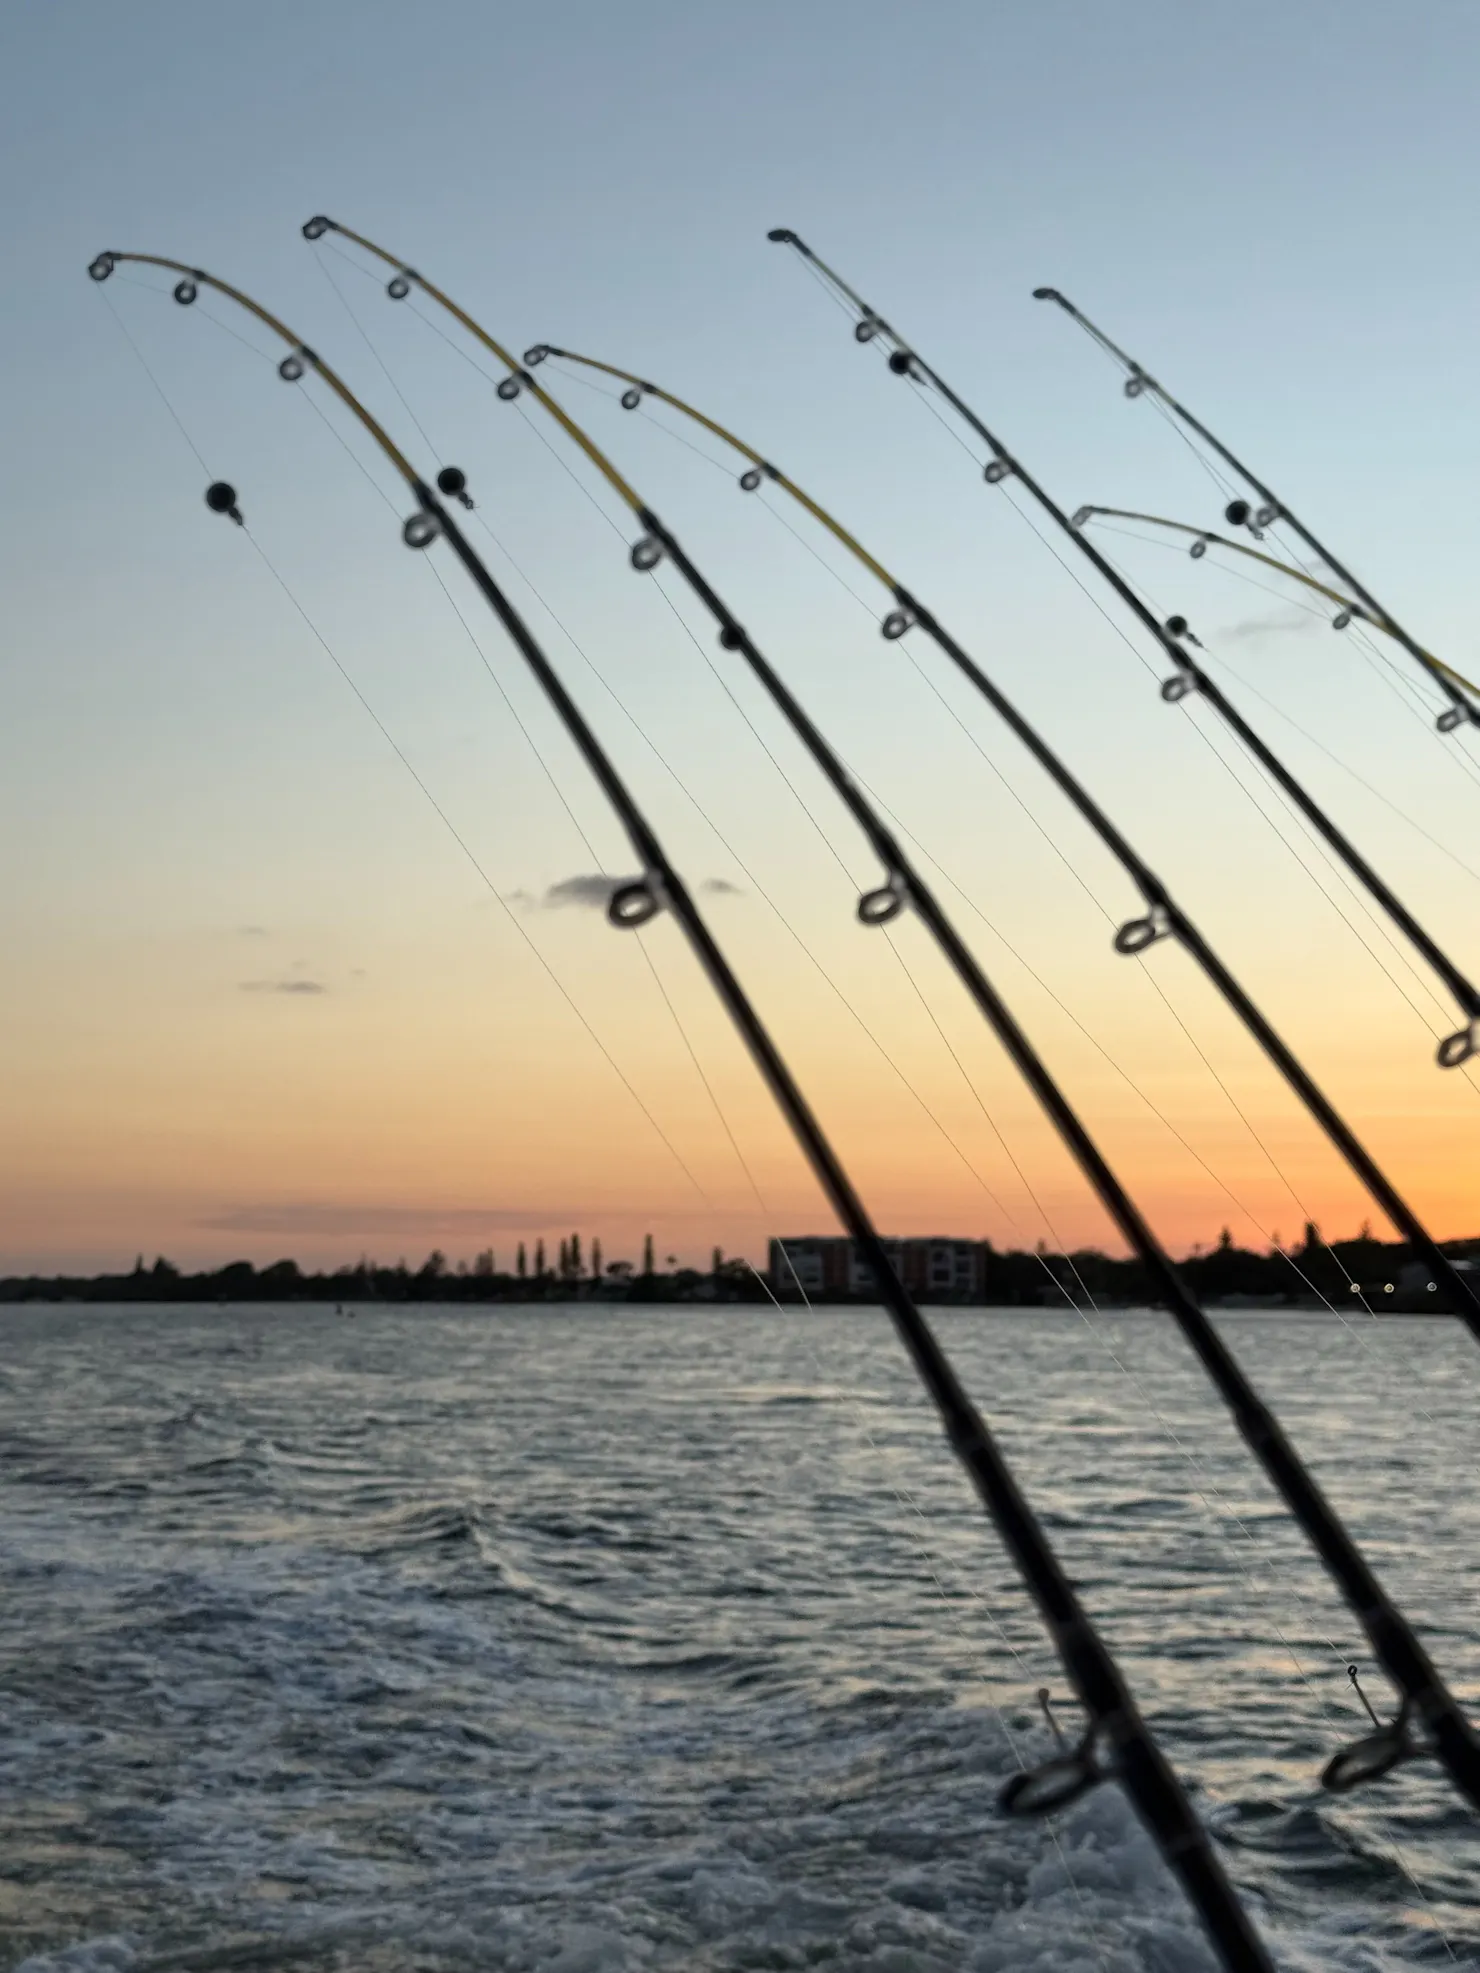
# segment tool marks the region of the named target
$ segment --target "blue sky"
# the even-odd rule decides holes
[[[1480,650],[1469,606],[1476,278],[1462,250],[1475,204],[1477,16],[1464,6],[784,8],[309,5],[12,5],[0,20],[0,147],[7,176],[3,553],[9,625],[0,683],[0,877],[11,931],[0,973],[14,1133],[0,1248],[17,1263],[196,1253],[358,1250],[365,1222],[550,1229],[577,1215],[615,1250],[652,1222],[668,1244],[757,1246],[767,1224],[823,1223],[821,1207],[671,939],[653,948],[766,1194],[758,1208],[641,963],[592,914],[516,910],[704,1183],[701,1197],[663,1149],[250,548],[201,506],[203,475],[111,315],[113,302],[211,468],[237,482],[258,540],[480,857],[495,892],[536,896],[592,862],[436,583],[398,547],[394,520],[300,399],[215,325],[138,286],[85,280],[99,247],[156,250],[226,275],[298,324],[408,444],[468,468],[520,599],[532,579],[710,809],[711,833],[556,634],[550,638],[686,869],[736,883],[714,916],[891,1224],[1010,1233],[834,1004],[756,892],[780,901],[997,1186],[1019,1185],[907,982],[850,920],[848,885],[674,619],[528,422],[370,279],[301,241],[301,220],[323,209],[403,253],[517,346],[545,337],[642,370],[727,420],[785,465],[930,600],[1065,748],[1448,1232],[1480,1228],[1453,1173],[1474,1169],[1475,1091],[1431,1071],[1422,1025],[1209,753],[1195,713],[1171,713],[1126,645],[765,230],[792,224],[912,336],[1058,494],[1215,520],[1219,502],[1196,462],[1032,287],[1059,284],[1259,464],[1429,643],[1466,669]],[[1299,1211],[1037,834],[836,582],[706,463],[572,383],[561,390],[684,537],[863,772],[1266,1223],[1292,1232]],[[1237,694],[1468,964],[1480,965],[1472,883],[1280,720],[1296,719],[1460,855],[1475,841],[1475,789],[1338,639],[1292,630],[1290,609],[1161,550],[1121,543],[1128,566],[1238,670]],[[1210,1236],[1230,1211],[977,920],[969,922],[1024,1013],[1177,1242]],[[1158,971],[1299,1189],[1341,1231],[1362,1205],[1174,955]],[[1100,1219],[927,953],[905,948],[1060,1231],[1100,1239]],[[937,680],[1013,787],[1115,911],[1126,891],[982,709]],[[483,649],[603,860],[624,868],[615,833],[507,652],[479,626]],[[869,865],[747,682],[729,681],[861,881]]]

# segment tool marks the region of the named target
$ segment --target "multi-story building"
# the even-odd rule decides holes
[[[769,1262],[770,1284],[779,1299],[801,1295],[872,1297],[875,1283],[867,1263],[856,1253],[852,1239],[841,1236],[805,1236],[771,1240]],[[886,1239],[881,1243],[908,1290],[920,1300],[932,1302],[984,1302],[988,1247],[986,1242],[944,1237]]]

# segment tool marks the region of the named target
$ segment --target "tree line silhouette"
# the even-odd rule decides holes
[[[552,1265],[543,1238],[517,1244],[512,1268],[501,1270],[492,1247],[455,1264],[436,1249],[414,1270],[403,1259],[389,1267],[366,1258],[330,1271],[305,1272],[290,1258],[260,1268],[242,1259],[215,1270],[186,1273],[161,1256],[147,1267],[141,1254],[128,1273],[90,1276],[18,1276],[0,1279],[0,1304],[33,1301],[231,1303],[261,1301],[496,1303],[587,1300],[618,1302],[770,1301],[769,1286],[750,1264],[714,1248],[709,1271],[680,1265],[670,1254],[659,1269],[651,1233],[644,1238],[641,1263],[604,1259],[600,1240],[573,1234],[560,1242]],[[1379,1242],[1365,1226],[1355,1239],[1326,1243],[1310,1223],[1299,1245],[1260,1253],[1236,1246],[1227,1227],[1210,1249],[1195,1249],[1180,1265],[1193,1292],[1210,1304],[1303,1308],[1330,1304],[1389,1312],[1448,1312],[1443,1292],[1429,1289],[1425,1271],[1404,1244]],[[997,1251],[987,1244],[983,1305],[1061,1307],[1091,1298],[1100,1306],[1144,1306],[1154,1300],[1139,1263],[1089,1249],[1068,1253]],[[1445,1242],[1450,1255],[1480,1264],[1480,1239]],[[809,1298],[836,1303],[873,1301],[873,1295],[837,1292]],[[795,1301],[795,1293],[776,1283],[779,1300]]]

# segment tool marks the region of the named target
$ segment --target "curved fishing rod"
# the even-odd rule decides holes
[[[1141,953],[1162,934],[1172,936],[1188,951],[1374,1199],[1450,1290],[1456,1309],[1480,1342],[1480,1299],[1390,1181],[1375,1159],[1175,901],[1060,757],[922,602],[890,573],[838,519],[758,451],[710,416],[637,374],[546,343],[525,352],[528,359],[557,358],[598,371],[629,384],[621,399],[624,408],[635,409],[647,395],[689,417],[751,463],[738,479],[742,491],[753,492],[767,478],[804,507],[891,595],[900,607],[883,620],[883,635],[894,641],[915,623],[960,670],[1040,763],[1141,892],[1150,915],[1121,926],[1114,943],[1120,952]],[[1073,519],[1077,526],[1084,514],[1111,510],[1081,509]]]
[[[774,1042],[644,815],[539,644],[491,575],[442,501],[333,370],[281,321],[234,287],[186,265],[152,255],[99,254],[88,270],[96,281],[107,279],[118,262],[136,261],[179,273],[174,297],[187,306],[205,284],[239,303],[290,346],[278,374],[295,383],[310,368],[330,386],[405,479],[417,504],[402,531],[408,547],[424,548],[443,535],[524,660],[622,825],[643,874],[612,893],[608,920],[621,930],[639,927],[665,908],[671,912],[744,1043],[829,1201],[869,1266],[880,1297],[936,1409],[945,1433],[1027,1585],[1088,1723],[1078,1746],[1010,1779],[1001,1792],[1002,1807],[1013,1814],[1046,1813],[1065,1805],[1113,1774],[1120,1781],[1194,1908],[1228,1973],[1275,1973],[1274,1965],[1246,1914],[1181,1783],[1142,1718],[1119,1667],[1095,1627],[983,1418],[895,1270],[865,1206]],[[1468,1730],[1421,1652],[1412,1667],[1421,1692],[1379,1736],[1382,1771],[1414,1751],[1407,1727],[1411,1713],[1430,1719],[1437,1738],[1461,1740]],[[471,505],[462,471],[445,466],[436,477],[439,492]],[[219,481],[207,492],[207,505],[242,522],[234,490]],[[1335,1758],[1364,1771],[1373,1767],[1375,1735]],[[1480,1801],[1480,1751],[1476,1748],[1474,1795]]]
[[[1340,1588],[1402,1699],[1395,1721],[1329,1762],[1322,1780],[1340,1790],[1381,1774],[1420,1749],[1411,1731],[1421,1721],[1429,1733],[1428,1747],[1471,1803],[1480,1808],[1480,1743],[1404,1617],[1390,1600],[1269,1409],[1259,1397],[1056,1082],[910,859],[761,651],[666,528],[591,438],[509,352],[423,276],[347,228],[335,228],[396,269],[387,287],[393,299],[405,299],[413,283],[448,309],[507,370],[497,390],[506,400],[526,387],[574,439],[647,531],[631,552],[634,567],[649,571],[665,553],[718,625],[721,648],[739,653],[859,826],[885,869],[885,884],[859,898],[858,915],[863,924],[886,924],[908,906],[916,914],[1032,1091],[1199,1358],[1249,1447]],[[302,230],[312,241],[335,223],[318,214]]]
[[[1289,527],[1360,601],[1366,611],[1432,676],[1451,702],[1435,721],[1440,732],[1451,733],[1464,723],[1480,725],[1480,710],[1422,647],[1263,481],[1133,358],[1129,356],[1057,289],[1044,286],[1033,291],[1035,299],[1055,302],[1126,370],[1125,394],[1133,399],[1149,391],[1184,427],[1196,433],[1256,493],[1263,504],[1255,511],[1245,499],[1229,502],[1224,518],[1233,526],[1245,526],[1255,533],[1281,522]]]
[[[1442,1067],[1455,1067],[1480,1051],[1480,992],[1394,893],[1298,779],[1248,723],[1190,653],[1180,635],[1162,624],[1125,578],[1121,576],[975,412],[905,340],[791,229],[777,228],[767,238],[790,246],[858,316],[854,334],[861,343],[877,339],[890,348],[889,367],[896,374],[934,388],[993,454],[984,471],[989,485],[1015,477],[1038,505],[1076,545],[1176,665],[1176,672],[1162,683],[1162,697],[1173,704],[1194,691],[1203,696],[1445,984],[1462,1011],[1468,1025],[1441,1043],[1436,1056]]]
[[[1339,606],[1331,627],[1339,631],[1347,628],[1352,621],[1360,621],[1397,642],[1392,625],[1384,618],[1368,610],[1361,602],[1319,581],[1302,569],[1247,544],[1237,542],[1208,529],[1141,512],[1088,503],[1075,511],[1070,522],[1077,530],[1094,518],[1120,518],[1192,537],[1189,553],[1193,559],[1201,559],[1211,545],[1255,561]],[[1480,694],[1480,688],[1450,665],[1425,650],[1423,654],[1429,666],[1467,690]]]

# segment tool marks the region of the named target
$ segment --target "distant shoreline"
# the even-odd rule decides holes
[[[811,1313],[884,1311],[878,1298],[829,1296],[778,1302],[764,1296],[728,1302],[701,1298],[584,1296],[557,1294],[468,1301],[410,1299],[393,1302],[354,1297],[335,1301],[301,1295],[237,1299],[178,1298],[170,1301],[131,1297],[122,1299],[61,1293],[0,1294],[0,1324],[8,1313],[29,1309],[94,1308],[105,1314],[121,1314],[131,1309],[196,1311],[213,1310],[227,1316],[245,1316],[255,1311],[303,1310],[351,1321],[389,1311],[481,1312],[589,1309],[617,1316],[648,1309],[697,1314],[722,1309],[782,1314],[804,1319]],[[1271,1303],[1204,1298],[1201,1304],[1209,1314],[1320,1318],[1333,1322],[1352,1322],[1352,1312],[1309,1298]],[[918,1304],[929,1314],[1048,1317],[1073,1317],[1087,1313],[1064,1305],[923,1300]],[[1424,1305],[1383,1306],[1355,1311],[1359,1321],[1453,1320],[1454,1312],[1431,1299]],[[1147,1301],[1099,1303],[1096,1314],[1164,1316],[1163,1306]]]
[[[105,1303],[402,1305],[705,1304],[876,1306],[872,1289],[799,1292],[795,1279],[768,1280],[743,1259],[716,1257],[712,1269],[635,1267],[620,1261],[592,1273],[578,1269],[579,1242],[562,1245],[562,1268],[499,1272],[490,1252],[452,1266],[439,1251],[416,1269],[365,1262],[308,1274],[289,1258],[261,1268],[241,1259],[218,1269],[186,1274],[162,1257],[146,1267],[141,1256],[127,1273],[22,1275],[0,1278],[0,1305]],[[1372,1315],[1449,1315],[1448,1300],[1405,1246],[1362,1237],[1326,1244],[1312,1226],[1300,1247],[1261,1254],[1235,1247],[1226,1231],[1217,1245],[1177,1264],[1189,1288],[1209,1308]],[[1157,1305],[1139,1263],[1088,1250],[1068,1254],[998,1252],[981,1242],[985,1259],[972,1294],[924,1293],[931,1306],[1062,1309],[1073,1306],[1125,1309]],[[1445,1250],[1466,1273],[1480,1272],[1480,1239],[1444,1242]]]

